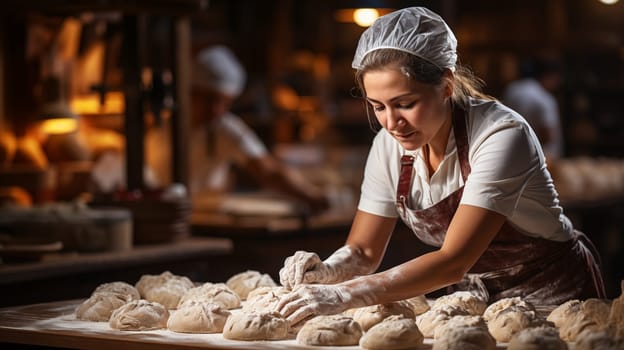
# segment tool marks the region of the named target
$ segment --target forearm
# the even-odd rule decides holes
[[[380,304],[406,299],[414,296],[428,293],[460,281],[466,270],[465,266],[447,256],[442,251],[435,251],[423,255],[410,261],[379,273],[360,277],[340,283],[352,292],[352,299],[353,307]]]
[[[326,283],[336,283],[348,280],[358,276],[368,275],[374,271],[377,265],[367,257],[361,249],[349,245],[345,245],[336,251],[329,257],[324,262],[334,273],[332,280]]]

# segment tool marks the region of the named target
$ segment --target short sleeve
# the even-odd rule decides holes
[[[489,126],[487,131],[480,134],[480,139],[471,143],[471,149],[469,159],[471,167],[471,172],[466,182],[461,203],[489,209],[510,217],[515,209],[521,196],[530,180],[544,164],[542,150],[538,147],[537,138],[525,122],[518,119],[509,118],[500,120],[494,124]]]
[[[400,159],[400,153],[392,144],[391,137],[382,129],[375,138],[368,156],[365,168],[361,191],[360,200],[358,206],[359,210],[373,214],[386,217],[398,217],[395,201],[395,190],[393,184],[393,179],[398,179],[398,169],[399,163],[394,159]]]

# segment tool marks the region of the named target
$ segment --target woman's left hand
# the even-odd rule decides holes
[[[282,297],[277,306],[277,311],[281,313],[287,320],[291,326],[296,327],[299,322],[306,321],[311,318],[318,315],[326,315],[337,314],[350,308],[353,303],[353,296],[348,287],[340,285],[318,285],[300,284],[294,288],[292,292]]]

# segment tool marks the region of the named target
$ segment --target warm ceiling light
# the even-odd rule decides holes
[[[120,92],[114,91],[110,91],[105,94],[104,103],[101,103],[100,95],[96,93],[86,94],[78,96],[74,96],[71,100],[70,104],[73,111],[80,115],[93,114],[104,114],[109,115],[118,114],[123,114],[125,107],[124,95]]]
[[[353,11],[353,21],[358,25],[362,27],[368,27],[379,17],[379,13],[376,9],[372,8],[360,8]]]
[[[338,22],[347,23],[355,23],[359,26],[364,27],[368,27],[379,17],[394,11],[385,1],[377,0],[355,0],[353,1],[348,1],[338,6],[334,13],[334,17]]]
[[[72,118],[56,118],[54,119],[50,119],[43,121],[41,125],[41,129],[44,133],[52,135],[56,134],[60,134],[71,133],[77,129],[77,120]]]
[[[618,2],[620,0],[598,0],[602,3],[608,5],[612,5]]]
[[[69,133],[75,131],[78,125],[77,120],[78,116],[71,110],[67,104],[61,101],[56,101],[43,106],[42,111],[39,117],[41,124],[42,131],[48,134],[58,134]]]

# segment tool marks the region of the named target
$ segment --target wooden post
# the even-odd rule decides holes
[[[127,190],[131,191],[144,188],[143,167],[144,169],[144,111],[140,77],[141,69],[141,52],[142,54],[141,45],[146,40],[141,40],[144,36],[144,30],[140,26],[142,17],[138,15],[128,15],[123,17],[123,38],[122,53],[123,75],[123,87],[125,99],[125,121],[124,126],[126,141],[126,172]]]
[[[190,117],[191,109],[190,105],[191,85],[190,79],[191,75],[191,34],[190,19],[184,15],[175,19],[173,31],[173,53],[174,75],[175,79],[173,83],[176,105],[172,118],[172,159],[172,178],[174,182],[183,184],[188,187],[190,183],[189,146]]]

